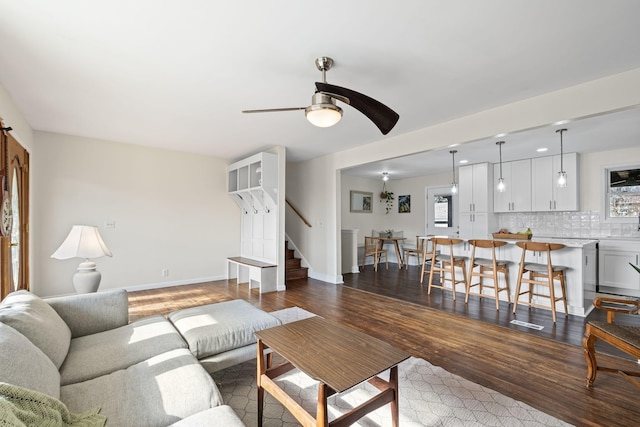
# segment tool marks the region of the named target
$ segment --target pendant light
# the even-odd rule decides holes
[[[455,195],[458,191],[458,188],[455,177],[455,153],[457,153],[457,150],[451,150],[449,151],[452,155],[452,171],[453,179],[451,189],[451,193]]]
[[[495,144],[499,146],[499,164],[500,176],[498,180],[497,189],[498,192],[505,192],[506,189],[503,177],[502,168],[502,159],[501,148],[505,141],[499,141]]]
[[[567,176],[564,170],[563,165],[563,133],[568,129],[564,128],[556,130],[556,133],[560,133],[560,170],[558,174],[557,187],[566,187],[567,183]]]

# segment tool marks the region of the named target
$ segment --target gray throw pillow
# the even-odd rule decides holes
[[[58,399],[60,395],[60,376],[58,370],[44,353],[19,332],[9,326],[0,323],[0,381],[41,392]]]
[[[37,296],[25,290],[10,293],[0,304],[0,322],[10,326],[22,334],[50,358],[58,370],[67,356],[71,340],[71,332],[68,326],[51,306]]]

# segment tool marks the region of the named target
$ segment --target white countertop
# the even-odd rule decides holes
[[[548,237],[544,236],[536,236],[535,233],[530,241],[536,242],[540,242],[557,243],[565,245],[566,247],[570,247],[581,248],[588,245],[597,243],[599,239],[579,238]],[[511,244],[514,244],[521,241],[526,241],[528,240],[516,239],[508,239],[502,238],[498,239],[494,239],[493,236],[486,237],[484,238],[491,240],[501,240]],[[464,238],[460,237],[464,240],[469,240],[469,238]]]

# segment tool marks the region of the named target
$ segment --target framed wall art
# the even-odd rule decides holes
[[[372,213],[373,192],[367,192],[354,190],[350,190],[350,212],[355,213]]]
[[[401,213],[410,213],[411,209],[411,196],[409,195],[400,195],[398,198],[398,212]]]

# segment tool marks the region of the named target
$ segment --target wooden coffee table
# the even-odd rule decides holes
[[[264,330],[255,333],[258,339],[257,345],[258,426],[262,426],[264,394],[265,390],[282,403],[303,426],[346,426],[354,423],[368,413],[390,402],[394,427],[398,425],[398,376],[397,365],[410,357],[410,355],[366,334],[344,327],[316,316]],[[295,368],[298,369],[319,382],[318,391],[317,412],[315,418],[281,388],[273,379]],[[381,391],[377,395],[329,423],[327,409],[327,398],[333,394],[343,392],[365,381],[367,381]],[[282,356],[287,362],[274,367],[269,367],[265,351],[268,347]],[[389,381],[384,380],[377,375],[390,369]]]

